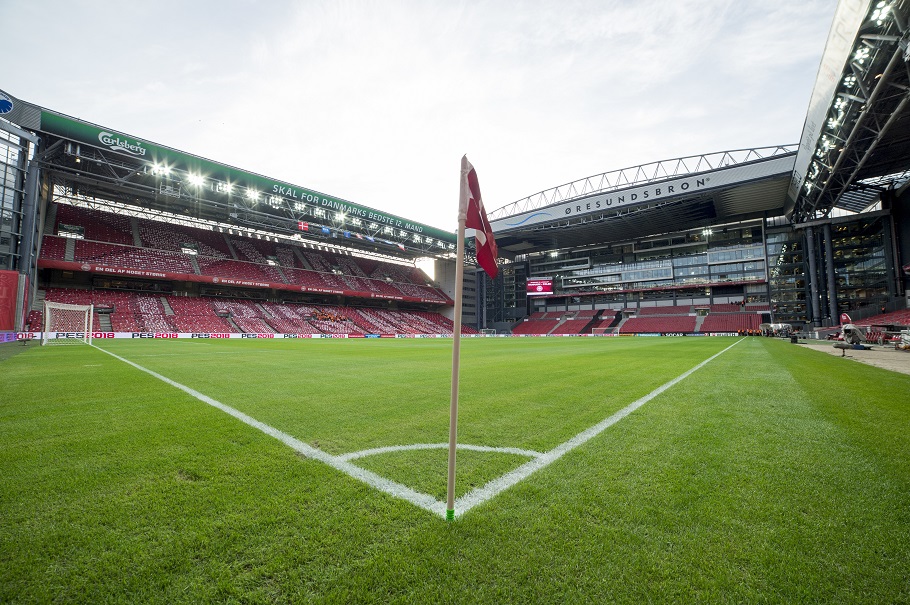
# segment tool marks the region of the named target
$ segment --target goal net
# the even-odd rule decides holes
[[[42,345],[53,344],[77,344],[82,343],[91,344],[91,336],[93,329],[93,305],[80,305],[51,302],[45,301],[44,314],[44,322],[42,338]]]

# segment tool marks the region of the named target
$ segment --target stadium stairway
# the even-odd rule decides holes
[[[623,316],[620,320],[616,325],[611,327],[613,328],[612,333],[619,334],[621,329],[626,322],[631,316]]]
[[[71,238],[67,238],[65,243],[65,247],[64,260],[71,262],[75,261],[75,254],[76,240]]]
[[[161,296],[160,299],[162,306],[164,310],[164,314],[167,316],[172,316],[176,314],[173,309],[170,305],[165,296]]]
[[[241,260],[241,259],[227,234],[222,233],[222,238],[223,238],[230,253],[230,257],[234,260]]]
[[[47,204],[47,213],[43,227],[42,235],[54,235],[56,230],[58,204]]]
[[[110,315],[107,313],[100,313],[96,316],[98,317],[99,325],[100,330],[104,332],[112,332],[113,330]]]
[[[694,332],[696,333],[700,333],[702,325],[707,316],[708,315],[699,315],[697,316],[696,317],[696,322]]]
[[[302,253],[301,249],[296,246],[292,248],[295,256],[300,263],[302,268],[310,271],[314,271],[313,267]]]
[[[133,245],[136,247],[144,247],[141,239],[138,221],[137,217],[130,217],[131,229],[132,234],[133,238]]]
[[[254,305],[261,313],[261,317],[268,321],[274,319],[274,315],[268,310],[259,302],[255,302]]]
[[[559,327],[566,323],[570,319],[568,315],[563,315],[559,320],[547,333],[547,335],[550,335],[557,331]]]
[[[36,292],[35,297],[32,302],[30,310],[33,311],[44,312],[44,303],[46,295],[46,291],[39,288]]]

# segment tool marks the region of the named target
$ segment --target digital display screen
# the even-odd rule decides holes
[[[535,278],[533,279],[528,279],[526,290],[528,296],[535,296],[553,294],[552,278]]]

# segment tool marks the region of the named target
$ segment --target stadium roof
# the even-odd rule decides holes
[[[489,217],[500,249],[511,255],[631,239],[723,222],[732,222],[781,213],[796,157],[795,145],[729,151],[662,161],[596,175],[541,192],[493,211]]]
[[[298,236],[314,242],[400,257],[440,256],[451,255],[455,247],[455,234],[316,191],[206,159],[39,107],[0,93],[10,106],[4,115],[13,123],[42,136],[43,145],[37,160],[49,176],[56,197],[114,208],[118,205],[143,208],[150,216],[173,217],[232,226],[240,231],[268,231],[288,237]]]
[[[797,223],[826,216],[835,208],[859,212],[907,184],[910,179],[910,27],[910,0],[879,1],[862,0],[839,3],[830,32],[807,114],[788,198],[787,211]]]
[[[840,0],[832,24],[808,110],[799,146],[786,146],[704,155],[653,163],[589,177],[539,193],[495,210],[490,216],[501,250],[513,254],[631,239],[654,234],[752,218],[768,214],[788,214],[795,223],[825,217],[835,208],[859,213],[910,183],[910,0]],[[690,184],[686,191],[666,191],[673,182]],[[728,178],[731,165],[741,169],[734,178]]]

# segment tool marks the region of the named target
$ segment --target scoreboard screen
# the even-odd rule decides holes
[[[533,279],[528,279],[527,282],[526,291],[528,296],[537,296],[551,294],[553,293],[552,278],[535,278]]]

